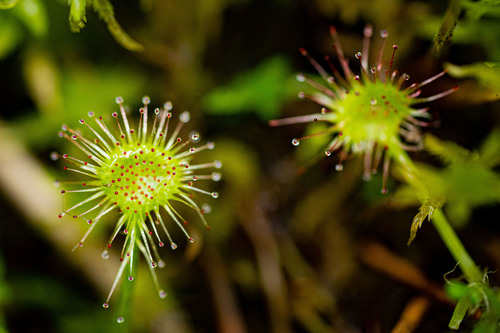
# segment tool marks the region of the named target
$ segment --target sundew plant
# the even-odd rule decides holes
[[[413,332],[500,332],[499,266],[500,262],[500,8],[499,0],[246,1],[76,0],[0,0],[0,307],[0,332],[220,332],[240,333]]]
[[[373,33],[373,26],[367,25],[364,30],[363,50],[354,54],[360,65],[359,74],[353,73],[343,52],[335,26],[330,28],[333,46],[340,63],[343,75],[330,63],[333,74],[329,73],[311,57],[305,49],[300,50],[309,60],[325,81],[327,87],[299,73],[297,79],[302,82],[306,81],[318,90],[309,96],[303,93],[299,93],[300,98],[307,97],[324,107],[320,113],[297,117],[271,121],[270,125],[274,126],[304,122],[325,122],[329,125],[326,131],[312,134],[308,137],[292,139],[292,144],[297,147],[302,140],[315,135],[332,134],[333,138],[327,146],[324,153],[329,156],[338,151],[339,162],[335,167],[337,171],[343,170],[342,161],[351,153],[364,154],[364,179],[369,180],[372,174],[377,172],[378,166],[382,163],[383,175],[382,194],[387,192],[386,184],[391,161],[400,165],[409,176],[415,171],[407,152],[423,149],[421,127],[427,127],[430,116],[427,107],[420,106],[424,103],[435,100],[454,92],[459,87],[454,87],[444,92],[428,97],[420,97],[422,87],[444,75],[444,71],[422,82],[402,87],[411,77],[393,68],[394,58],[398,46],[394,44],[392,56],[388,62],[383,56],[386,39],[389,33],[385,30],[381,31],[382,42],[373,62],[369,62],[370,43]]]
[[[215,147],[212,142],[194,147],[200,140],[199,134],[194,132],[184,141],[179,135],[184,124],[189,122],[190,116],[187,111],[180,113],[178,123],[172,127],[172,103],[166,102],[162,109],[157,108],[152,112],[154,116],[152,120],[148,118],[149,97],[143,97],[144,106],[138,111],[139,121],[135,126],[130,124],[121,97],[116,97],[120,112],[113,112],[111,117],[116,119],[115,124],[109,127],[103,117],[90,112],[88,121],[83,119],[79,121],[89,132],[88,136],[64,124],[59,136],[72,143],[83,153],[83,157],[64,154],[60,155],[68,164],[64,169],[74,173],[84,179],[61,182],[64,188],[60,194],[85,193],[86,197],[72,206],[65,209],[58,217],[69,215],[76,219],[82,220],[89,224],[88,230],[75,248],[83,246],[85,240],[106,215],[116,210],[119,214],[114,230],[102,254],[103,259],[109,259],[108,250],[119,233],[126,234],[120,257],[121,264],[103,308],[108,308],[110,298],[125,271],[129,281],[133,282],[136,263],[134,255],[136,251],[140,251],[148,263],[154,283],[160,298],[166,297],[166,292],[160,288],[155,268],[164,268],[165,264],[157,249],[166,246],[159,233],[166,235],[172,251],[178,247],[167,230],[167,223],[176,225],[182,230],[189,242],[195,242],[183,226],[189,223],[174,206],[175,202],[183,204],[193,209],[208,229],[204,215],[206,208],[199,204],[195,194],[200,194],[215,198],[219,197],[217,192],[209,192],[198,187],[198,181],[209,180],[219,181],[221,176],[218,172],[210,171],[221,167],[221,161],[205,163],[191,163],[194,154]],[[52,154],[57,159],[58,154]],[[166,218],[161,216],[166,212]]]

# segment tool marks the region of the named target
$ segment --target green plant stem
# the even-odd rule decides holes
[[[468,282],[469,283],[483,280],[483,275],[466,250],[462,243],[453,229],[450,225],[445,216],[441,210],[436,210],[432,217],[432,221],[441,238],[454,258],[458,263]]]

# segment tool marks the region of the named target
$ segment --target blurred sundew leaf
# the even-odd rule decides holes
[[[282,56],[275,56],[265,60],[253,69],[237,76],[227,86],[215,88],[207,94],[203,101],[208,113],[222,115],[235,114],[249,112],[253,112],[259,116],[262,120],[269,120],[278,116],[281,108],[284,103],[294,98],[297,91],[290,63],[288,59]]]
[[[488,95],[491,100],[496,100],[500,99],[499,95],[500,89],[500,67],[495,67],[489,66],[484,63],[476,63],[469,65],[459,66],[448,63],[444,65],[450,76],[457,78],[463,78],[470,77],[475,79],[488,91]]]
[[[15,6],[20,0],[0,0],[0,9],[9,9]]]

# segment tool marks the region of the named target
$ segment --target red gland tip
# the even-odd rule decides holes
[[[308,53],[305,48],[299,48],[299,52],[304,56],[306,56]]]

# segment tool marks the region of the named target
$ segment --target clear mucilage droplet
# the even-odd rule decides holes
[[[109,252],[106,250],[104,250],[101,254],[101,258],[104,259],[109,259]]]

